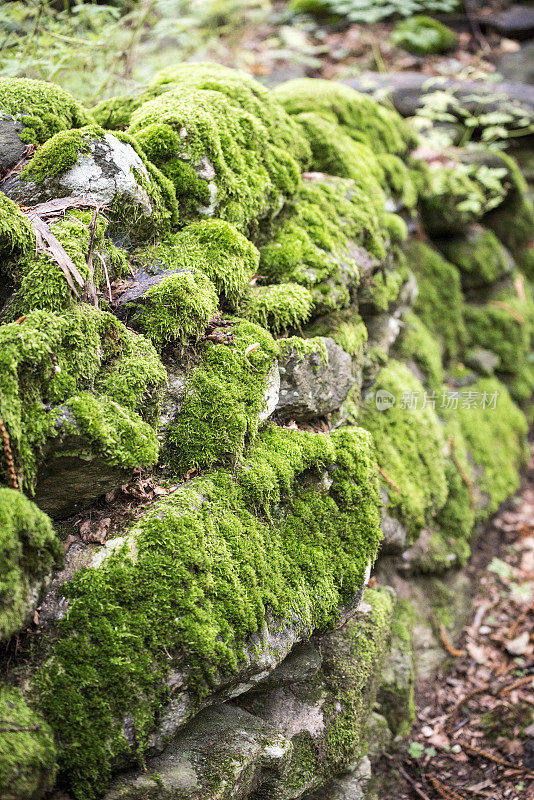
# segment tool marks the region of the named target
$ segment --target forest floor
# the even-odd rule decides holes
[[[467,570],[472,583],[477,586],[471,617],[458,642],[443,641],[449,657],[442,670],[430,680],[420,682],[416,688],[417,717],[409,738],[398,752],[382,758],[376,770],[380,783],[379,797],[383,800],[455,800],[473,798],[484,800],[533,800],[534,791],[534,446],[529,465],[521,489],[490,521],[476,543]]]

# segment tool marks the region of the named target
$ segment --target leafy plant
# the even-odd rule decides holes
[[[424,15],[417,15],[397,24],[391,36],[392,43],[411,53],[418,55],[441,53],[455,48],[458,44],[458,38],[452,30],[438,21]]]
[[[458,0],[291,0],[289,6],[291,10],[297,13],[303,13],[322,16],[329,15],[346,19],[349,23],[362,23],[371,24],[395,16],[408,17],[426,12],[434,12],[448,13],[458,9]]]

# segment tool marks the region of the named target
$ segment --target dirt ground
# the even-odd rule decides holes
[[[458,642],[443,641],[449,657],[443,668],[431,681],[420,682],[416,689],[417,718],[410,736],[399,752],[382,758],[375,772],[382,786],[377,795],[383,800],[422,800],[482,798],[489,800],[532,800],[534,793],[534,452],[532,447],[529,469],[524,476],[522,488],[490,522],[475,547],[468,569],[469,576],[477,588],[470,621]]]

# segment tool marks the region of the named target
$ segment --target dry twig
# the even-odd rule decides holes
[[[18,490],[19,487],[17,474],[15,468],[15,464],[11,448],[9,437],[2,418],[0,416],[0,431],[2,439],[4,454],[7,468],[9,483],[12,489]]]
[[[394,490],[400,494],[402,494],[401,490],[396,484],[378,464],[377,468],[379,472],[386,481]]]
[[[466,654],[464,650],[455,649],[449,641],[447,637],[445,626],[441,622],[440,627],[440,638],[443,645],[447,652],[452,656],[456,658],[462,657]]]
[[[438,794],[446,800],[464,800],[464,798],[460,795],[454,791],[449,789],[443,784],[434,776],[429,776],[428,779]]]

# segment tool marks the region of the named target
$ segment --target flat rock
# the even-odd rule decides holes
[[[316,351],[303,353],[293,347],[279,360],[280,380],[279,398],[275,411],[286,419],[305,420],[324,415],[340,408],[354,382],[352,371],[351,357],[329,337],[322,337]]]
[[[9,117],[0,117],[0,177],[4,175],[12,169],[23,158],[29,146],[20,140],[19,134],[22,130],[22,124]]]

